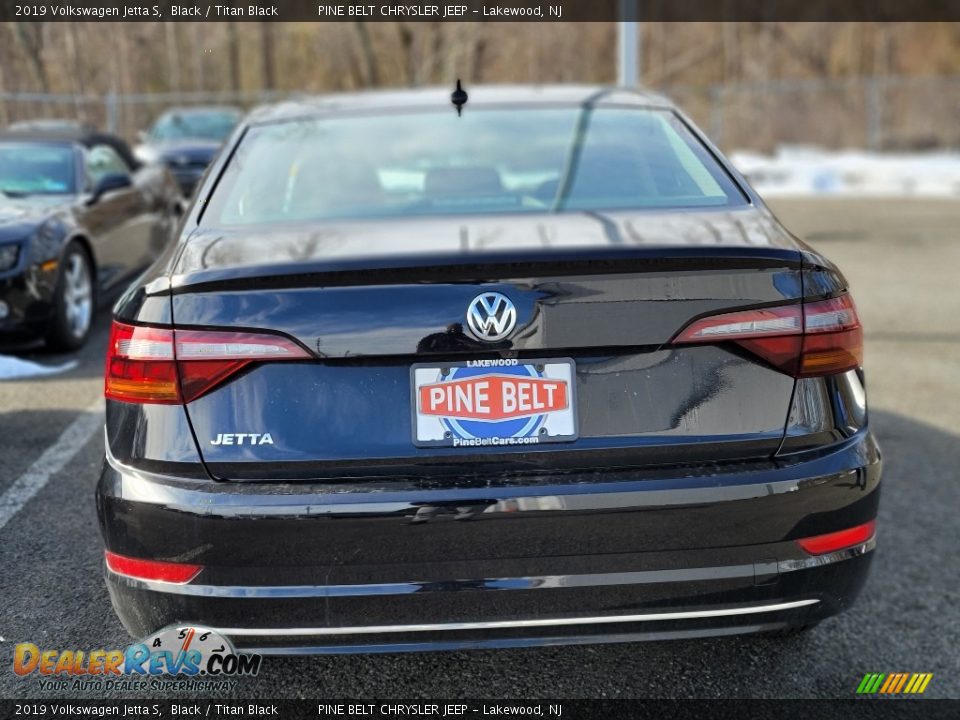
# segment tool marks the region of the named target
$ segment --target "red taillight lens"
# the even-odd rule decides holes
[[[108,350],[105,386],[105,397],[128,402],[176,404],[196,399],[250,363],[256,361],[271,361],[309,358],[310,354],[291,340],[280,336],[222,331],[175,330],[150,328],[114,322]]]
[[[105,378],[105,397],[130,402],[170,404],[180,403],[181,399],[174,353],[172,330],[135,326],[113,322],[107,355]]]
[[[105,556],[107,567],[114,573],[134,578],[175,583],[186,583],[197,577],[203,566],[193,564],[165,562],[132,558],[106,551]]]
[[[862,329],[852,300],[848,294],[832,299],[810,303],[727,313],[699,319],[685,328],[673,341],[677,344],[734,342],[786,373],[799,377],[808,377],[835,374],[859,367],[862,363]]]
[[[831,533],[796,540],[796,542],[806,553],[813,555],[821,555],[857,546],[873,538],[876,530],[876,520],[851,528]]]

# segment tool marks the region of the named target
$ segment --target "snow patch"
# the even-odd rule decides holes
[[[731,153],[731,160],[762,196],[800,196],[823,195],[881,197],[934,197],[949,198],[960,197],[960,152],[902,153],[876,153],[858,150],[834,152],[814,147],[782,146],[772,155],[743,151]]]
[[[0,355],[0,380],[12,380],[59,374],[75,368],[79,364],[79,360],[73,360],[57,365],[48,366],[14,357]]]

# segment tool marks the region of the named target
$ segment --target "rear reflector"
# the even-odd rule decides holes
[[[683,329],[672,342],[679,344],[734,342],[784,372],[797,377],[810,377],[842,373],[862,365],[862,329],[852,300],[848,294],[836,298],[809,303],[734,312],[701,318]]]
[[[821,555],[857,546],[866,542],[875,536],[876,520],[851,528],[835,532],[796,540],[797,544],[807,553],[813,555]]]
[[[105,394],[107,398],[129,402],[171,404],[192,401],[226,380],[251,362],[306,359],[312,356],[292,340],[281,336],[223,331],[178,330],[137,326],[114,322],[112,326],[105,373]]]
[[[106,566],[114,573],[134,578],[175,583],[187,583],[196,577],[203,567],[199,565],[156,561],[132,558],[105,551]]]

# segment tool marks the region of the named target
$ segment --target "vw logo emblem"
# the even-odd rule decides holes
[[[495,342],[505,338],[514,330],[517,319],[517,313],[514,304],[503,294],[496,292],[488,292],[479,295],[472,300],[467,309],[467,324],[471,331],[478,339],[489,342]]]

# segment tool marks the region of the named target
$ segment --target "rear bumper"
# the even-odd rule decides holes
[[[509,481],[474,487],[428,489],[396,483],[366,485],[226,483],[180,479],[130,470],[108,459],[98,487],[98,507],[107,549],[128,556],[201,564],[205,567],[192,582],[181,585],[140,580],[106,572],[115,610],[131,633],[140,637],[175,621],[218,627],[241,648],[280,653],[386,651],[595,642],[760,632],[816,622],[850,606],[865,580],[875,540],[822,557],[806,556],[794,540],[863,524],[876,516],[881,460],[872,437],[865,430],[829,452],[799,456],[790,463],[607,473],[589,479],[567,476]]]
[[[464,583],[470,591],[454,597],[455,587],[409,589],[416,597],[399,596],[384,586],[362,588],[371,595],[337,595],[343,588],[324,586],[296,588],[304,596],[290,597],[292,587],[230,588],[226,597],[222,587],[200,586],[193,589],[210,595],[182,595],[160,586],[107,573],[107,582],[115,609],[132,635],[141,638],[154,629],[177,621],[218,628],[238,649],[269,654],[310,654],[414,651],[578,644],[708,637],[773,631],[816,623],[849,607],[866,578],[874,545],[873,541],[805,567],[778,574],[768,585],[756,585],[756,576],[727,577],[738,569],[727,567],[694,569],[717,577],[707,580],[638,581],[638,574],[604,574],[607,585],[575,588],[594,579],[590,576],[554,578],[549,586],[543,578],[504,578]],[[478,594],[480,590],[514,590],[508,599]],[[488,617],[497,619],[423,622],[436,617]],[[369,614],[386,624],[377,624],[364,613],[373,603],[380,607]],[[327,607],[331,603],[340,620],[330,622]]]

